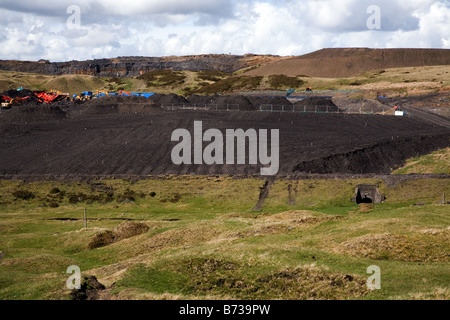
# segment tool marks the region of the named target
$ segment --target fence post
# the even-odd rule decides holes
[[[85,231],[87,230],[87,215],[86,208],[84,208],[84,217]]]

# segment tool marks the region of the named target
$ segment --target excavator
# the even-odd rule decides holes
[[[131,96],[131,93],[129,92],[120,90],[119,92],[119,96],[126,95]]]

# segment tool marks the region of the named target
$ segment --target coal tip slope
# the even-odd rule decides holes
[[[204,131],[213,127],[224,133],[226,129],[269,129],[278,129],[280,134],[279,143],[279,175],[306,173],[327,174],[331,173],[372,174],[387,173],[403,164],[406,159],[450,146],[450,128],[443,126],[433,125],[418,118],[375,115],[298,113],[292,112],[170,110],[163,109],[154,102],[137,97],[132,101],[105,100],[103,104],[60,104],[53,106],[22,106],[0,113],[0,173],[3,177],[35,175],[50,176],[109,176],[120,175],[141,176],[174,174],[183,175],[187,174],[208,175],[212,174],[247,175],[260,175],[261,165],[244,164],[202,165],[174,165],[170,155],[177,142],[171,142],[171,136],[174,130],[184,128],[193,133],[194,121],[202,121]],[[253,109],[250,103],[246,109]]]

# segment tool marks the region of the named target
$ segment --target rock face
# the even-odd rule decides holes
[[[104,59],[84,61],[59,62],[51,63],[47,61],[40,61],[36,62],[28,61],[0,61],[0,70],[57,75],[78,74],[108,77],[131,77],[138,76],[147,72],[154,70],[172,69],[173,70],[191,70],[195,71],[212,70],[227,72],[233,72],[250,65],[249,55],[244,56],[230,55],[199,55],[197,56],[173,57],[122,57],[111,59]]]

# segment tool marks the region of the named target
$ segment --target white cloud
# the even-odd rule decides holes
[[[66,9],[74,0],[63,0],[51,3],[41,0],[3,0],[0,6],[0,16],[5,17],[0,23],[0,59],[36,60],[43,58],[60,61],[122,56],[152,56],[227,53],[239,54],[252,53],[290,55],[302,54],[326,47],[420,47],[449,48],[450,3],[445,0],[267,0],[251,0],[247,1],[225,0],[214,1],[206,0],[181,1],[175,0],[129,0],[125,2],[117,0],[77,0],[81,10],[81,29],[69,30],[66,25],[67,15]],[[382,30],[367,30],[367,7],[372,3],[381,7]]]

